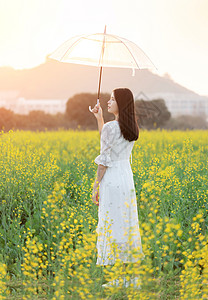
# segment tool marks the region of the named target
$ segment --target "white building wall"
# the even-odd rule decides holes
[[[140,92],[136,97],[135,95],[135,100],[137,100],[142,99],[146,101],[156,99],[164,99],[167,107],[173,117],[175,116],[184,115],[202,116],[203,115],[208,117],[208,97],[201,96],[193,94],[189,94],[169,93],[148,93]]]
[[[0,106],[13,111],[14,113],[19,114],[28,114],[32,111],[36,111],[38,110],[43,111],[50,114],[65,113],[66,109],[66,104],[68,100],[66,99],[28,99],[15,97],[14,92],[12,95],[11,93],[7,94],[3,93],[4,94],[0,94]]]

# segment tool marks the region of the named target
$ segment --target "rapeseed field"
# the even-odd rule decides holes
[[[191,131],[140,131],[140,137],[135,143],[132,154],[132,168],[137,199],[140,230],[145,258],[141,258],[136,252],[130,254],[138,259],[137,263],[129,263],[125,270],[121,261],[117,260],[115,265],[105,267],[96,265],[97,254],[96,249],[98,213],[98,207],[90,200],[97,169],[94,159],[100,153],[100,139],[98,131],[67,131],[61,130],[54,132],[40,132],[18,131],[5,133],[1,132],[0,139],[0,299],[161,299],[208,299],[208,150],[208,132],[203,130]],[[136,275],[139,279],[140,289],[132,284],[128,287],[113,287],[103,288],[102,284],[124,276],[128,279]]]

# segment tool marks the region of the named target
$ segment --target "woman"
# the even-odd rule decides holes
[[[137,140],[139,135],[139,129],[136,120],[133,94],[129,89],[125,88],[114,89],[108,102],[108,112],[114,114],[115,120],[108,122],[104,124],[102,110],[100,103],[94,107],[92,111],[97,119],[99,131],[101,136],[101,149],[100,154],[95,159],[95,163],[98,164],[97,176],[94,183],[92,197],[93,202],[99,206],[98,217],[98,224],[96,230],[98,234],[97,246],[98,254],[96,265],[111,265],[115,263],[116,257],[125,263],[139,261],[143,256],[139,227],[137,206],[135,189],[132,171],[129,158],[133,148],[135,140]],[[140,256],[135,257],[129,254],[134,248]]]

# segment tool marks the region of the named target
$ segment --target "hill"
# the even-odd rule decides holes
[[[95,93],[97,92],[99,68],[75,64],[61,63],[51,59],[46,59],[46,62],[32,69],[16,70],[9,67],[0,67],[0,91],[7,90],[18,90],[18,97],[23,97],[29,99],[67,99],[77,93],[86,92]],[[136,70],[134,78],[132,75],[132,69],[110,68],[103,68],[103,75],[102,79],[101,92],[110,92],[117,87],[129,87],[136,96],[142,90],[146,95],[150,94],[165,93],[189,95],[191,94],[197,96],[197,94],[175,82],[168,76],[160,76],[148,70]]]

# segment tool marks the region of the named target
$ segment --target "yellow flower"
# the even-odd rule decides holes
[[[183,231],[182,230],[178,230],[177,235],[180,237],[183,233]]]

